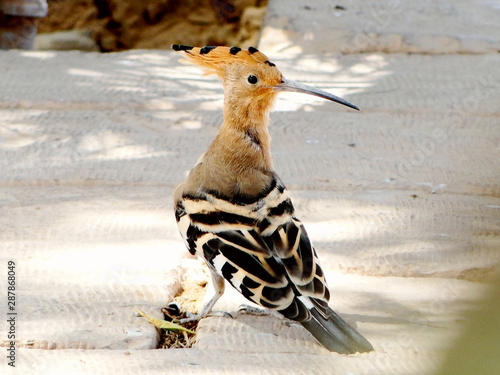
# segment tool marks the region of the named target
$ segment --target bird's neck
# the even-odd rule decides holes
[[[224,110],[224,121],[219,133],[208,151],[212,151],[212,156],[236,171],[243,171],[251,168],[266,171],[273,171],[273,164],[271,154],[271,138],[268,130],[269,118],[269,110],[265,110],[259,106],[259,102],[254,102],[247,106],[236,105],[226,102]]]
[[[275,174],[271,154],[271,138],[268,131],[269,115],[269,110],[263,110],[255,101],[249,105],[241,105],[229,106],[226,101],[224,111],[224,121],[218,134],[198,163],[196,168],[196,173],[192,173],[192,180],[200,179],[194,185],[201,185],[206,190],[215,191],[222,195],[231,199],[236,196],[243,196],[250,197],[258,195],[267,189],[272,182]]]

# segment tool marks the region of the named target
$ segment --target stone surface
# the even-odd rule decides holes
[[[92,38],[90,30],[72,30],[70,31],[65,31],[40,34],[36,36],[34,44],[34,49],[39,51],[50,50],[69,50],[92,51],[98,51],[99,49],[96,43]]]
[[[335,51],[345,53],[388,52],[441,54],[456,53],[497,53],[500,49],[500,41],[498,37],[498,20],[500,16],[500,7],[493,1],[480,1],[462,0],[450,2],[445,0],[431,1],[387,1],[379,0],[334,2],[327,0],[318,0],[313,2],[305,0],[295,0],[291,2],[270,0],[259,46],[266,51],[273,51],[322,54]]]

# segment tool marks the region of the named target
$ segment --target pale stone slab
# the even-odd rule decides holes
[[[289,1],[273,0],[269,2],[259,45],[263,50],[281,52],[310,53],[321,54],[330,52],[353,53],[364,53],[369,52],[447,54],[463,53],[467,54],[486,53],[497,53],[500,49],[500,27],[498,21],[500,17],[500,8],[495,1],[482,1],[462,0],[450,2],[445,0],[431,1],[417,1],[350,0],[339,2],[324,0],[295,0]]]
[[[256,368],[270,374],[297,373],[421,374],[432,370],[459,329],[461,316],[484,291],[482,283],[499,259],[499,202],[498,69],[500,58],[497,54],[470,56],[440,56],[364,54],[356,56],[268,55],[287,76],[331,91],[362,107],[359,113],[314,98],[285,94],[272,115],[271,129],[276,168],[292,194],[297,211],[318,250],[332,290],[332,306],[374,342],[377,353],[345,357],[325,352],[300,326],[272,317],[257,317],[235,314],[235,320],[211,317],[201,322],[197,349],[168,351],[136,350],[155,347],[157,333],[145,320],[134,316],[135,307],[159,317],[159,309],[172,299],[186,266],[181,255],[186,253],[173,219],[171,196],[174,188],[214,137],[221,122],[222,88],[213,77],[202,78],[197,68],[179,65],[173,52],[133,51],[116,54],[8,51],[0,53],[0,68],[5,72],[0,87],[0,228],[1,264],[12,258],[18,263],[19,339],[19,374],[111,373],[244,373]],[[230,289],[214,309],[234,312],[244,300]],[[65,350],[107,348],[116,350]],[[0,276],[5,281],[5,267]]]
[[[18,346],[47,349],[81,348],[86,349],[154,349],[157,345],[157,331],[145,319],[136,317],[135,308],[161,318],[160,308],[172,300],[180,287],[182,254],[186,253],[181,243],[171,240],[176,233],[169,234],[168,228],[175,229],[172,220],[161,207],[170,206],[163,196],[163,189],[155,187],[106,186],[83,182],[76,186],[69,183],[45,181],[45,185],[35,182],[30,186],[1,186],[0,193],[4,201],[0,208],[1,243],[0,262],[6,266],[1,269],[2,280],[6,280],[7,260],[13,260],[16,264],[17,294]],[[0,337],[2,346],[6,345],[6,337]]]
[[[458,334],[462,315],[478,298],[473,294],[486,290],[468,282],[419,278],[398,278],[346,276],[339,275],[337,287],[349,291],[348,299],[338,298],[333,304],[344,310],[344,316],[371,339],[376,351],[368,354],[344,356],[329,352],[321,347],[298,325],[275,317],[240,315],[234,313],[235,319],[216,317],[204,319],[200,325],[196,347],[192,349],[160,350],[30,350],[22,348],[19,352],[19,370],[24,374],[65,374],[69,371],[84,374],[100,374],[115,373],[134,374],[146,372],[150,374],[240,374],[244,372],[271,374],[367,374],[428,374],[439,366],[441,357],[450,339]]]

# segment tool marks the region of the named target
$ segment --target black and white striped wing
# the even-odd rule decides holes
[[[177,203],[176,216],[181,233],[190,252],[203,257],[209,266],[227,280],[249,300],[259,305],[279,311],[291,319],[300,320],[309,318],[309,308],[316,307],[322,310],[328,307],[329,293],[324,276],[313,248],[301,222],[293,216],[293,206],[283,186],[278,182],[266,195],[256,200],[244,204],[232,202],[209,193],[187,196]]]

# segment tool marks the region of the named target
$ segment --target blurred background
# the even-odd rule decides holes
[[[179,43],[195,45],[236,45],[244,47],[256,45],[266,6],[268,0],[153,0],[144,2],[129,0],[0,0],[0,38],[2,49],[14,48],[44,50],[70,50],[74,49],[92,51],[111,52],[132,49],[169,49],[172,43]]]

